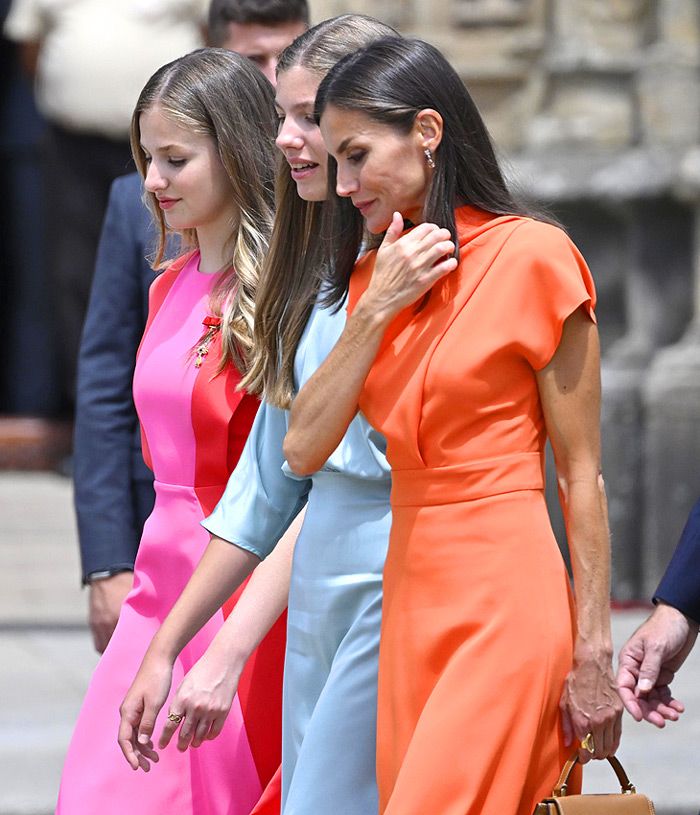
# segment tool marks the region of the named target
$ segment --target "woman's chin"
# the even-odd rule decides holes
[[[371,218],[365,221],[365,226],[368,232],[373,235],[382,235],[389,227],[391,223],[391,220]]]
[[[312,183],[306,182],[302,180],[295,180],[297,195],[303,200],[309,202],[319,202],[327,200],[327,187],[326,183],[320,184],[316,182]]]

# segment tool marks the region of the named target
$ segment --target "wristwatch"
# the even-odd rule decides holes
[[[124,572],[133,572],[133,569],[122,567],[94,571],[87,574],[84,579],[84,583],[88,585],[101,580],[107,579],[117,574]]]

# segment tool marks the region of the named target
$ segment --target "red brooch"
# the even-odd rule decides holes
[[[211,342],[216,333],[220,328],[221,322],[221,318],[208,315],[203,319],[202,324],[208,329],[200,344],[196,347],[194,366],[200,368],[206,356],[208,355]]]

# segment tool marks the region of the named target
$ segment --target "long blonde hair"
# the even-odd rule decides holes
[[[214,138],[221,161],[229,181],[238,216],[232,224],[228,242],[232,265],[221,277],[212,291],[210,307],[213,314],[221,317],[222,351],[220,370],[230,361],[243,373],[248,369],[253,345],[254,304],[259,278],[271,235],[274,213],[274,142],[276,127],[273,88],[249,60],[225,49],[207,48],[197,50],[162,67],[149,80],[140,95],[131,120],[131,147],[139,173],[145,178],[147,170],[146,156],[141,145],[140,115],[155,105],[175,123],[196,133]],[[154,194],[146,192],[145,196],[158,228],[159,240],[153,263],[155,268],[163,268],[168,227]],[[180,249],[197,248],[196,231],[191,229],[180,232]]]
[[[304,201],[299,197],[286,160],[279,157],[276,184],[277,214],[266,260],[261,274],[256,302],[253,351],[249,371],[240,385],[251,392],[264,395],[266,400],[277,407],[288,408],[294,393],[294,358],[297,347],[322,283],[327,274],[323,266],[322,239],[320,225],[324,202]],[[293,67],[302,67],[317,76],[320,81],[339,60],[374,41],[386,36],[400,36],[392,27],[365,15],[345,14],[320,23],[300,36],[281,53],[277,69],[278,76]]]

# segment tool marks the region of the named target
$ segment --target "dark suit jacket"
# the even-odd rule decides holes
[[[83,574],[105,569],[132,568],[145,519],[152,509],[154,497],[151,473],[143,462],[138,422],[132,398],[132,381],[136,354],[147,318],[148,291],[155,274],[144,258],[153,250],[154,238],[150,216],[141,198],[141,180],[136,173],[116,179],[113,183],[101,235],[89,305],[81,341],[78,366],[74,459],[75,503],[77,515]]]
[[[654,597],[655,600],[661,600],[679,610],[696,622],[700,623],[700,499],[692,509],[679,542]]]

